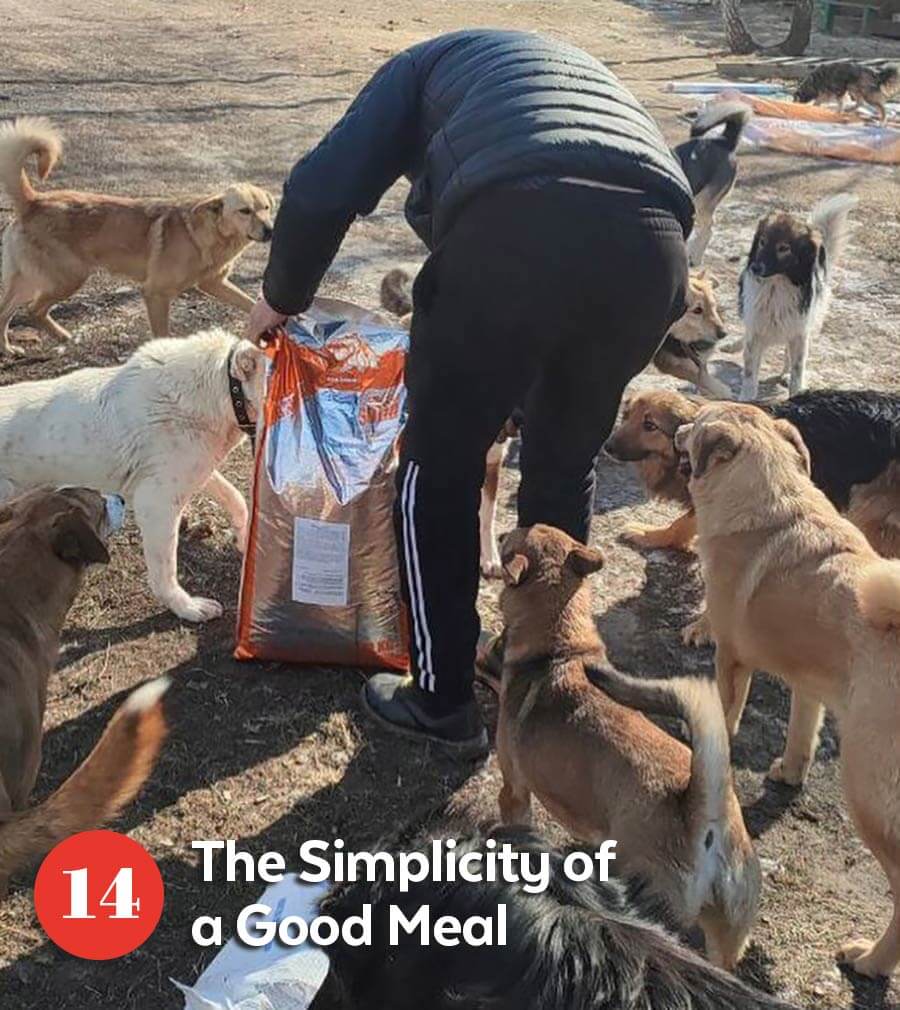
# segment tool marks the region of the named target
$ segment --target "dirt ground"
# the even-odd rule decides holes
[[[135,954],[110,964],[76,961],[45,940],[32,912],[32,874],[22,874],[0,912],[0,1007],[9,1008],[180,1007],[169,977],[192,983],[212,955],[190,943],[190,922],[204,912],[231,916],[259,893],[259,885],[202,884],[190,840],[231,836],[256,853],[275,848],[289,855],[304,838],[342,836],[351,848],[368,845],[405,818],[460,790],[459,801],[481,815],[492,813],[497,787],[493,761],[474,778],[424,747],[387,738],[364,724],[357,705],[361,674],[237,663],[230,657],[240,566],[223,517],[205,500],[191,507],[179,565],[187,587],[224,601],[227,617],[204,627],[188,627],[160,609],[147,592],[137,532],[131,524],[115,541],[110,567],[92,573],[68,620],[58,672],[51,682],[39,799],[82,760],[116,705],[134,684],[167,671],[175,682],[166,706],[172,731],[158,769],[140,798],[117,826],[142,842],[159,862],[166,884],[166,907],[156,934]],[[444,30],[473,25],[515,26],[563,35],[610,62],[656,115],[672,143],[686,135],[677,115],[692,103],[661,90],[666,80],[709,78],[722,45],[716,11],[708,6],[590,0],[367,2],[363,0],[122,2],[79,0],[68,5],[1,0],[0,14],[7,43],[0,75],[0,115],[45,114],[64,129],[67,147],[53,184],[126,193],[199,193],[244,177],[277,191],[290,163],[323,133],[375,68],[395,50]],[[773,787],[763,775],[784,741],[786,691],[759,675],[735,750],[738,789],[767,874],[762,915],[742,973],[801,1005],[858,1009],[896,1006],[899,989],[847,978],[834,967],[833,950],[851,934],[876,934],[888,920],[890,901],[885,878],[854,835],[840,794],[837,739],[829,725],[805,793]],[[831,315],[811,358],[811,384],[898,389],[900,292],[896,171],[754,151],[743,155],[740,185],[723,210],[709,251],[728,324],[737,330],[734,286],[757,217],[774,205],[802,212],[823,195],[851,188],[862,199]],[[596,617],[614,660],[624,668],[654,674],[710,671],[712,651],[682,648],[677,631],[697,607],[701,591],[695,562],[664,552],[639,553],[616,540],[624,522],[663,514],[665,509],[646,503],[629,470],[602,461],[593,536],[609,560],[596,585]],[[0,364],[0,382],[7,383],[122,360],[150,334],[138,295],[112,278],[95,280],[57,311],[79,339],[63,351],[20,326],[14,336],[29,348],[29,358]],[[416,267],[424,252],[402,219],[402,183],[368,219],[355,225],[325,282],[323,293],[373,303],[382,272],[398,263]],[[172,318],[177,334],[217,321],[240,326],[238,315],[196,295],[179,300]],[[899,44],[815,36],[811,53],[900,55]],[[787,20],[781,9],[749,5],[749,18],[760,35],[778,36]],[[235,279],[249,291],[258,287],[265,251],[252,248],[239,264]],[[229,475],[247,489],[250,455],[244,447],[228,463]],[[484,585],[481,603],[486,625],[497,627],[496,585]],[[515,456],[505,474],[502,525],[510,526]],[[737,384],[737,358],[720,364],[720,375]],[[638,384],[669,382],[647,373]]]

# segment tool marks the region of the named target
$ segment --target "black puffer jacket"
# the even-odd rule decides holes
[[[372,212],[385,191],[404,173],[412,180],[406,218],[430,249],[437,245],[465,201],[488,186],[530,179],[574,177],[650,191],[679,219],[687,236],[692,226],[693,206],[689,185],[653,120],[607,68],[577,47],[530,33],[474,29],[442,36],[400,53],[379,70],[324,140],[294,166],[285,186],[263,288],[269,304],[287,314],[303,310],[309,305],[353,218]]]

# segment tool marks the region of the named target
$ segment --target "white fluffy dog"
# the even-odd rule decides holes
[[[0,500],[36,485],[77,485],[122,495],[133,508],[141,532],[150,585],[155,596],[183,620],[206,621],[222,615],[218,601],[190,596],[177,581],[177,552],[180,516],[191,498],[202,489],[227,510],[241,551],[245,546],[248,511],[243,495],[216,470],[243,437],[231,390],[253,418],[259,411],[264,381],[264,352],[218,328],[183,339],[157,339],[144,344],[121,366],[83,369],[52,379],[0,387]]]

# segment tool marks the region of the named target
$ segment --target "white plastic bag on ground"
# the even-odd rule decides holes
[[[274,941],[264,947],[249,947],[232,938],[209,965],[195,984],[190,986],[171,980],[185,994],[185,1010],[306,1010],[327,975],[328,959],[322,951],[308,944],[295,947],[286,947]],[[300,883],[292,873],[269,887],[258,901],[274,909],[270,921],[280,921],[288,916],[298,916],[309,922],[315,917],[318,902],[328,890],[328,884],[308,885]]]

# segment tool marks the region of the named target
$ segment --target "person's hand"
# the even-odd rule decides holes
[[[260,346],[264,346],[270,338],[270,331],[279,326],[283,325],[288,317],[269,306],[264,297],[260,296],[251,310],[244,331],[244,338]]]

